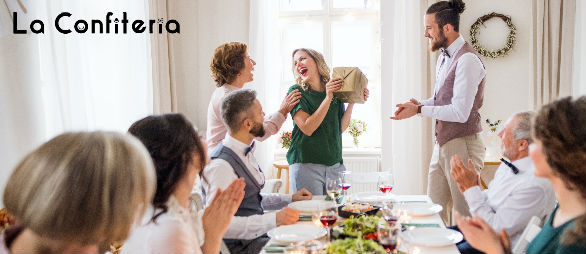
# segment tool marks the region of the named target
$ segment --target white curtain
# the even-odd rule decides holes
[[[85,1],[64,0],[60,1],[25,1],[28,12],[24,14],[21,9],[8,7],[12,11],[18,11],[19,27],[24,30],[33,19],[40,19],[45,23],[44,34],[15,35],[11,33],[0,38],[0,138],[0,193],[6,180],[15,165],[24,155],[43,142],[65,131],[94,130],[113,130],[125,132],[133,121],[152,113],[151,64],[149,34],[78,34],[74,31],[69,34],[62,34],[56,31],[53,23],[57,15],[66,11],[73,15],[61,19],[61,26],[73,29],[74,22],[81,19],[89,22],[93,19],[105,20],[106,12],[114,12],[113,18],[122,18],[122,12],[127,12],[128,19],[148,19],[148,6],[143,0],[117,1]],[[5,10],[0,10],[0,15],[5,15]]]
[[[431,122],[429,118],[414,117],[406,120],[398,121],[388,119],[396,109],[395,105],[413,98],[420,100],[429,98],[433,89],[434,82],[431,78],[430,71],[434,69],[436,54],[430,54],[427,48],[427,41],[423,34],[423,17],[428,5],[427,1],[397,0],[381,1],[381,21],[382,55],[381,59],[382,77],[382,94],[381,98],[382,110],[382,171],[392,171],[395,178],[395,189],[398,194],[425,194],[427,185],[427,172],[433,144]]]
[[[574,49],[574,73],[573,82],[572,95],[576,97],[583,95],[586,95],[586,72],[582,71],[586,69],[586,49],[584,49],[584,45],[586,45],[586,1],[577,1],[576,4],[575,34]]]
[[[554,100],[559,97],[567,96],[572,94],[572,78],[574,50],[574,28],[576,8],[576,0],[538,0],[534,2],[533,54],[534,68],[533,75],[534,83],[534,98],[533,105],[537,108]]]
[[[275,113],[285,95],[280,93],[279,73],[280,63],[279,59],[273,56],[279,55],[279,45],[274,42],[279,41],[278,25],[278,10],[279,2],[272,0],[255,0],[250,2],[250,24],[249,33],[250,43],[248,44],[249,54],[256,62],[254,80],[251,84],[245,86],[255,90],[266,114]],[[277,134],[266,140],[259,143],[255,155],[266,176],[272,176],[273,169],[272,166],[277,139],[280,135]]]
[[[131,32],[127,34],[78,34],[74,32],[62,35],[53,29],[46,29],[46,35],[40,37],[40,62],[39,67],[42,82],[39,86],[42,91],[45,104],[46,127],[48,137],[70,130],[81,130],[104,129],[124,131],[136,120],[152,112],[151,64],[149,34],[136,34]],[[114,12],[112,19],[122,19],[122,12],[127,12],[129,19],[148,20],[148,6],[142,0],[124,1],[108,0],[110,1],[53,1],[49,2],[39,1],[35,8],[47,20],[52,20],[60,13],[66,10],[72,13],[72,17],[62,20],[62,27],[73,27],[75,20],[82,19],[86,20],[97,19],[105,20],[106,12]]]
[[[169,35],[165,33],[166,34],[151,34],[152,71],[153,103],[154,113],[159,114],[177,112],[177,94],[176,84],[173,71],[173,50]],[[169,2],[166,0],[149,0],[150,10],[150,15],[151,19],[163,18],[164,20],[168,20],[169,13],[168,6]]]

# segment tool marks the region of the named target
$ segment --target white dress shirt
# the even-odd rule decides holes
[[[486,71],[480,59],[474,53],[465,53],[459,59],[457,63],[451,104],[440,106],[434,106],[434,97],[420,102],[423,106],[420,115],[425,116],[444,121],[465,123],[469,117],[479,85],[482,80],[486,75]],[[450,57],[441,54],[437,61],[436,68],[436,80],[434,96],[443,85],[446,76],[455,56],[465,43],[465,40],[460,35],[446,50]],[[445,57],[445,62],[441,64],[444,59]]]
[[[254,239],[266,233],[270,230],[276,227],[276,213],[270,212],[262,215],[242,216],[234,216],[228,230],[224,236],[227,239]],[[225,160],[219,158],[211,161],[204,169],[202,185],[205,191],[207,204],[212,201],[218,188],[223,189],[227,188],[232,182],[238,178],[231,165]],[[225,138],[222,142],[223,145],[229,148],[237,154],[239,158],[247,167],[260,185],[264,184],[265,179],[254,156],[254,149],[245,156],[245,151],[251,145],[240,142],[228,134],[226,134]],[[262,206],[264,210],[278,210],[292,201],[292,194],[268,194],[262,193]]]
[[[227,133],[227,128],[222,120],[220,110],[224,97],[229,93],[240,89],[240,88],[227,84],[216,88],[212,95],[208,106],[207,119],[206,141],[209,151],[213,151],[218,144],[223,140]],[[285,121],[286,120],[286,116],[277,111],[278,112],[265,116],[263,126],[265,129],[265,136],[255,138],[256,140],[263,141],[272,135],[277,133]]]
[[[503,227],[507,232],[511,239],[513,247],[532,216],[536,216],[542,219],[553,210],[555,203],[555,196],[550,182],[543,178],[534,176],[534,165],[529,156],[512,162],[519,170],[519,174],[514,174],[510,168],[502,162],[497,170],[493,179],[488,186],[488,190],[481,190],[479,186],[475,186],[465,191],[464,195],[470,209],[471,214],[475,214],[483,218],[498,233]]]
[[[152,205],[148,208],[143,217],[140,225],[135,226],[131,232],[130,237],[125,241],[120,253],[202,253],[201,246],[204,241],[204,232],[202,226],[201,216],[195,212],[191,212],[186,208],[180,205],[172,194],[167,203],[168,208],[167,212],[157,217],[156,223],[150,222],[155,210]]]

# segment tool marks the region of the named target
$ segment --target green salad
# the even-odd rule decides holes
[[[352,216],[344,221],[343,233],[347,235],[359,238],[370,233],[376,232],[378,224],[384,222],[383,218],[376,216],[361,216],[357,218]]]
[[[343,240],[337,240],[331,243],[327,248],[326,253],[329,254],[386,254],[386,251],[373,240],[367,240],[360,238],[347,238]]]

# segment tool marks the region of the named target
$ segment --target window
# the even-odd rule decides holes
[[[369,80],[370,99],[363,105],[357,104],[353,109],[352,119],[364,120],[367,124],[367,132],[359,138],[361,146],[374,147],[381,147],[380,90],[381,83],[380,64],[380,0],[280,0],[279,13],[280,53],[281,74],[280,88],[283,94],[295,82],[291,66],[291,54],[295,48],[312,48],[322,53],[329,67],[355,66],[360,68]],[[346,132],[343,136],[343,146],[352,146],[352,137]],[[289,118],[283,128],[291,128],[292,122]]]

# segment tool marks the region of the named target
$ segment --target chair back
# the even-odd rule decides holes
[[[280,189],[282,185],[282,180],[280,179],[267,179],[263,188],[262,190],[261,188],[261,193],[279,193]]]
[[[512,251],[513,254],[522,254],[526,253],[526,251],[527,247],[532,240],[538,235],[541,230],[541,226],[543,225],[543,220],[537,217],[538,216],[533,216],[530,220],[527,226],[524,230],[522,234],[513,248]]]

